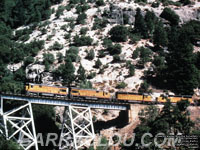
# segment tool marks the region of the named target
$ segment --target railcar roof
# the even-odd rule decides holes
[[[40,84],[30,83],[27,85],[35,85],[46,86],[50,87],[63,88],[67,88],[69,87],[61,86],[50,85],[44,84]]]

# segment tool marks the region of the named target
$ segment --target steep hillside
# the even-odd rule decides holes
[[[136,8],[141,8],[141,13],[144,17],[147,10],[154,12],[157,17],[159,17],[165,7],[169,7],[179,15],[180,19],[179,25],[187,21],[192,20],[199,20],[199,10],[200,2],[195,1],[188,5],[182,6],[182,4],[176,1],[170,1],[170,3],[160,3],[158,7],[155,1],[142,2],[136,3],[132,1],[106,1],[104,2],[100,0],[95,2],[89,1],[87,3],[84,1],[78,2],[71,0],[65,0],[60,4],[52,6],[53,13],[48,20],[42,21],[38,27],[34,29],[30,35],[30,38],[25,40],[25,44],[35,40],[45,40],[44,47],[34,58],[34,63],[32,63],[26,67],[27,78],[34,81],[38,76],[42,78],[41,81],[46,84],[62,84],[62,78],[53,78],[53,72],[63,63],[69,52],[70,47],[76,46],[78,50],[78,56],[75,56],[75,60],[72,61],[75,68],[75,76],[80,65],[81,64],[85,70],[85,73],[88,79],[92,84],[94,88],[113,92],[117,90],[116,87],[121,88],[120,90],[137,92],[144,78],[144,72],[152,68],[151,64],[156,53],[150,49],[146,57],[142,67],[137,67],[137,64],[141,63],[140,58],[133,58],[133,53],[137,48],[142,46],[152,48],[154,47],[151,34],[149,38],[142,38],[141,36],[133,35],[128,36],[128,39],[123,42],[112,42],[110,39],[111,35],[108,33],[112,28],[118,25],[124,25],[130,32],[135,24]],[[9,65],[8,68],[13,68],[17,69],[24,64],[20,63],[17,64]],[[118,55],[110,54],[109,50],[113,50],[120,51]],[[29,26],[17,28],[16,32],[29,27]],[[98,59],[100,61],[101,66],[94,66]],[[52,59],[46,64],[44,60],[44,56],[47,59]],[[134,66],[131,74],[130,71],[130,64]],[[114,46],[110,48],[109,45],[111,42]],[[93,54],[92,58],[86,57]],[[161,18],[167,25],[167,21]],[[17,39],[20,43],[20,38]],[[83,36],[81,38],[77,36]]]

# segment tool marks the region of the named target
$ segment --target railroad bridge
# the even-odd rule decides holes
[[[7,94],[1,94],[0,97],[1,101],[0,106],[0,133],[4,135],[7,140],[13,139],[17,141],[24,150],[28,150],[33,147],[38,150],[38,145],[33,116],[32,105],[33,104],[51,105],[58,106],[64,106],[65,110],[60,139],[59,146],[59,150],[66,150],[73,149],[77,150],[83,146],[90,143],[94,138],[95,136],[93,124],[91,110],[92,108],[116,110],[129,110],[129,103],[125,102],[113,101],[81,100],[77,100],[68,99],[67,97],[63,98],[46,97],[36,96],[19,95]],[[8,109],[10,110],[5,110],[5,102],[8,101],[16,103],[18,101],[18,105],[14,108]]]

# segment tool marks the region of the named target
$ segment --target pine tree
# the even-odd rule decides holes
[[[181,33],[174,33],[174,30],[172,30],[170,42],[169,47],[169,53],[167,59],[167,69],[168,75],[167,73],[168,78],[169,88],[173,90],[175,93],[180,94],[193,94],[193,89],[197,87],[198,85],[199,76],[199,72],[195,65],[194,66],[195,61],[193,51],[193,47],[187,35],[184,30],[178,31]]]
[[[79,82],[84,82],[86,79],[85,70],[81,64],[80,64],[79,68],[77,72],[77,77]]]
[[[151,35],[152,35],[153,31],[154,31],[157,20],[157,18],[154,13],[155,12],[149,11],[147,11],[147,12],[144,19],[145,19],[146,25],[148,30],[148,34]]]
[[[73,81],[74,81],[75,77],[74,73],[75,71],[74,65],[73,65],[71,60],[68,56],[65,61],[66,61],[65,66],[64,70],[63,68],[62,76],[63,82],[67,84],[69,87],[70,85]]]
[[[144,18],[141,13],[141,9],[139,8],[137,8],[135,18],[135,26],[134,24],[135,31],[141,33],[141,35],[145,38],[149,37],[148,36],[148,32],[146,24]]]
[[[156,47],[157,45],[159,47],[160,46],[164,46],[162,47],[167,46],[168,42],[168,39],[167,34],[163,26],[163,24],[160,20],[155,27],[155,30],[153,36],[153,41]]]

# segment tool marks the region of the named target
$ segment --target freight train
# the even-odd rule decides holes
[[[38,84],[33,84],[29,83],[25,88],[26,89],[26,93],[27,95],[31,95],[59,97],[67,97],[71,99],[92,99],[97,100],[122,101],[126,101],[132,103],[165,103],[167,100],[168,98],[171,102],[172,103],[176,103],[179,101],[184,100],[188,100],[192,106],[193,104],[194,106],[194,102],[191,96],[172,96],[170,95],[166,97],[161,96],[159,97],[154,98],[150,95],[146,94],[142,94],[127,92],[116,92],[114,97],[113,98],[109,92],[108,92],[91,89],[82,89],[73,87],[67,88],[69,87],[53,86]]]

